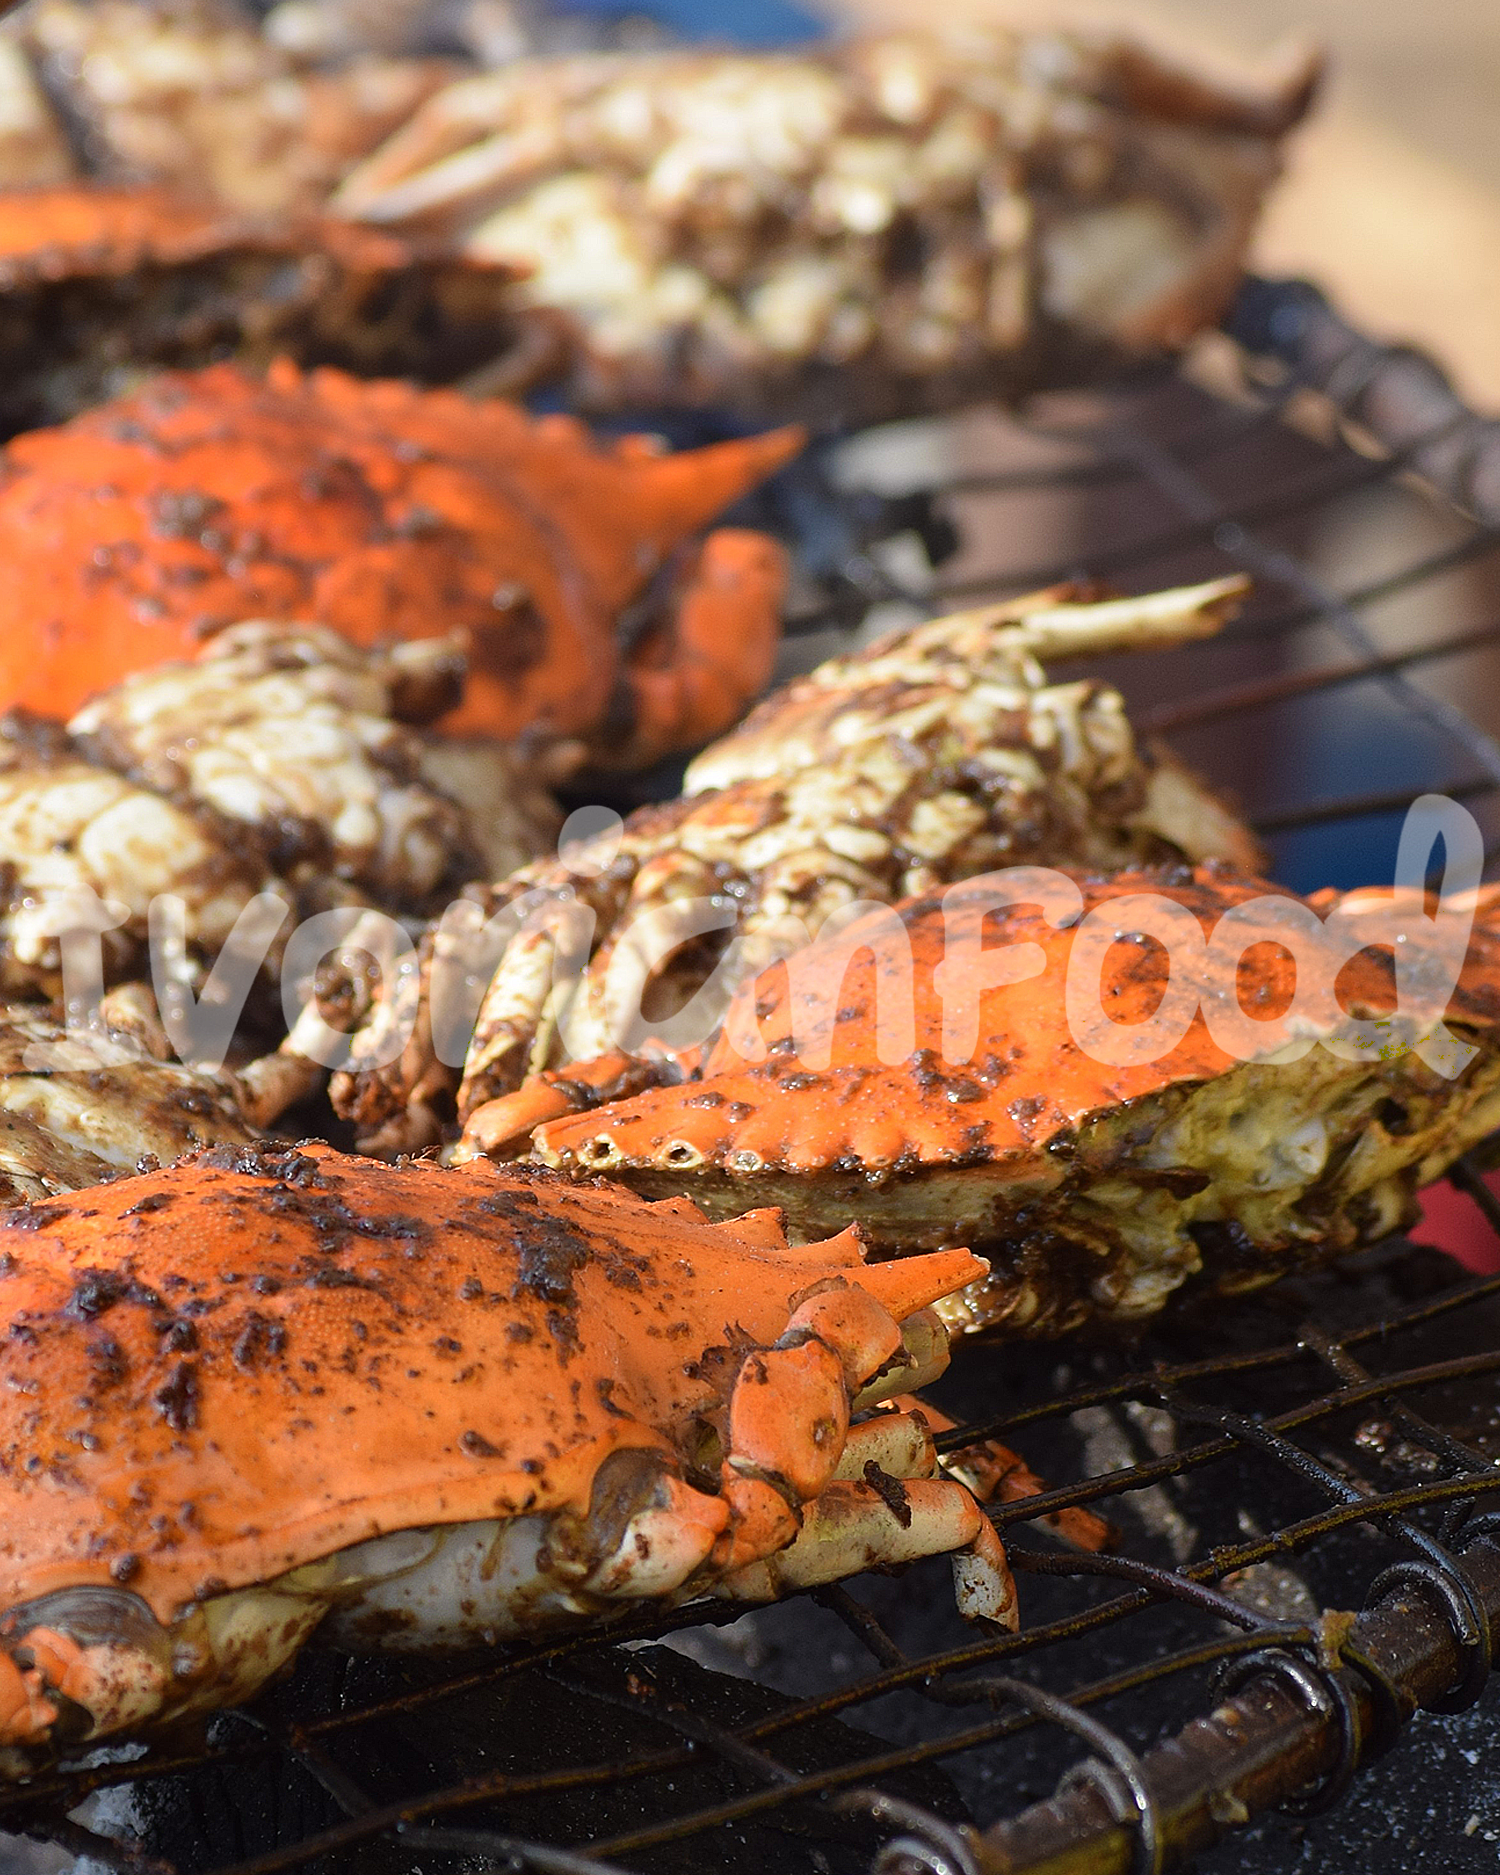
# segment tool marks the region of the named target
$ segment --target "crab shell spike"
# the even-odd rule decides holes
[[[726,1579],[812,1533],[787,1581],[967,1544],[983,1570],[987,1527],[961,1486],[912,1483],[922,1516],[904,1523],[863,1491],[881,1460],[920,1471],[930,1448],[885,1422],[852,1438],[863,1485],[836,1484],[855,1408],[938,1367],[947,1339],[928,1303],[985,1272],[984,1262],[953,1250],[891,1268],[866,1266],[858,1233],[792,1250],[771,1213],[711,1226],[686,1198],[651,1206],[616,1188],[576,1185],[534,1167],[383,1165],[314,1145],[298,1149],[217,1148],[155,1175],[0,1214],[0,1308],[13,1327],[0,1346],[0,1746],[44,1750],[245,1698],[295,1654],[314,1626],[352,1647],[456,1645],[722,1592]]]
[[[893,1260],[864,1264],[858,1272],[857,1283],[877,1300],[906,1330],[919,1331],[924,1349],[926,1345],[925,1312],[929,1306],[973,1278],[972,1274],[984,1261],[963,1248],[933,1251],[918,1260]],[[851,1246],[866,1242],[863,1231],[856,1224],[843,1235]]]
[[[768,645],[774,644],[783,558],[773,544],[752,552],[741,536],[701,561],[710,588],[721,589],[706,613],[720,622],[741,603],[736,632],[705,626],[690,586],[672,619],[627,657],[620,642],[622,616],[684,543],[801,449],[804,433],[793,428],[671,454],[640,438],[598,442],[572,421],[532,417],[516,406],[321,369],[305,373],[280,359],[262,380],[227,365],[157,377],[139,392],[8,444],[0,473],[0,554],[25,575],[13,588],[0,658],[0,701],[62,713],[131,672],[192,652],[204,636],[246,617],[315,618],[362,644],[448,632],[466,633],[470,656],[466,699],[447,725],[512,738],[536,726],[558,736],[588,735],[632,697],[648,713],[633,729],[643,752],[697,737],[696,707],[717,727],[742,680],[758,688]],[[97,553],[106,541],[117,576],[101,584]]]

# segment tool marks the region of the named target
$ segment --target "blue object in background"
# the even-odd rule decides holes
[[[825,36],[827,21],[788,0],[636,0],[630,4],[617,0],[568,0],[567,11],[615,17],[642,16],[656,20],[678,37],[687,40],[731,42],[748,47],[772,47],[799,44]]]

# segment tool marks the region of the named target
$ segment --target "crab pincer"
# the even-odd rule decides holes
[[[963,1613],[1014,1626],[1015,1594],[996,1532],[967,1486],[941,1474],[922,1410],[894,1399],[943,1371],[949,1340],[933,1306],[986,1269],[965,1250],[868,1265],[857,1232],[792,1250],[774,1213],[713,1227],[684,1199],[651,1205],[608,1185],[578,1185],[536,1168],[389,1166],[313,1145],[294,1150],[212,1149],[163,1172],[0,1214],[0,1303],[10,1324],[0,1357],[0,1771],[19,1776],[46,1755],[251,1696],[315,1631],[342,1647],[428,1649],[506,1640],[716,1596],[751,1603],[867,1569],[949,1552]]]

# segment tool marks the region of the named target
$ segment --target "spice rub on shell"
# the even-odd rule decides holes
[[[794,1251],[770,1215],[711,1227],[689,1203],[650,1205],[615,1187],[574,1184],[537,1168],[388,1166],[311,1145],[283,1151],[221,1146],[159,1173],[0,1215],[0,1686],[0,1772],[22,1770],[44,1752],[248,1696],[326,1619],[331,1637],[353,1647],[462,1645],[709,1595],[756,1600],[881,1563],[952,1551],[960,1603],[969,1613],[1014,1623],[1014,1594],[996,1535],[966,1485],[938,1474],[929,1428],[914,1409],[874,1410],[944,1368],[948,1341],[929,1304],[984,1269],[965,1251],[870,1267],[854,1233]]]
[[[1391,953],[1400,950],[1403,971],[1443,970],[1436,928],[1416,903],[1371,890],[1304,901],[1284,889],[1213,866],[1049,880],[978,879],[869,917],[743,986],[698,1077],[540,1125],[533,1146],[542,1161],[582,1177],[607,1176],[653,1197],[684,1193],[715,1217],[766,1204],[782,1207],[794,1236],[855,1220],[886,1253],[966,1241],[992,1261],[987,1280],[943,1309],[952,1323],[1042,1335],[1149,1316],[1191,1277],[1230,1293],[1387,1234],[1413,1218],[1416,1192],[1500,1123],[1500,894],[1484,891],[1448,1007],[1400,1013]],[[1289,919],[1308,937],[1339,918],[1367,939],[1328,978],[1337,988],[1294,1004],[1298,965],[1284,938]],[[1158,939],[1164,917],[1226,939],[1227,949],[1172,956]],[[1152,1023],[1169,992],[1174,1001],[1145,1058],[1118,1050],[1135,1025]],[[1102,945],[1083,974],[1069,967],[1079,931]],[[489,1125],[483,1107],[469,1118],[469,1139],[479,1145]],[[910,1028],[902,994],[910,958]]]
[[[771,539],[746,529],[701,530],[801,447],[801,432],[784,431],[671,454],[641,436],[599,442],[575,421],[386,380],[365,382],[328,368],[307,374],[281,361],[262,379],[227,365],[161,376],[136,394],[11,442],[0,459],[0,554],[15,571],[0,659],[0,702],[59,712],[128,674],[192,651],[203,638],[245,618],[322,622],[362,644],[451,632],[466,637],[470,683],[452,726],[513,739],[529,730],[579,738],[622,766],[701,741],[729,725],[768,679],[778,633],[785,556]]]

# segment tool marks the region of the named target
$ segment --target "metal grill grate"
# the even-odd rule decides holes
[[[1156,1870],[1272,1803],[1332,1804],[1420,1706],[1456,1708],[1483,1689],[1500,1597],[1500,1278],[1464,1283],[1445,1258],[1397,1245],[1225,1310],[1182,1311],[1130,1349],[960,1349],[938,1401],[1019,1449],[1055,1486],[995,1512],[1022,1580],[1024,1632],[979,1639],[953,1617],[941,1565],[839,1588],[749,1616],[700,1608],[596,1637],[439,1664],[307,1657],[289,1683],[195,1736],[0,1792],[0,1828],[112,1868],[247,1875],[306,1869],[399,1875],[518,1866],[570,1875],[603,1870],[944,1871]],[[875,607],[930,610],[1085,573],[1136,588],[1239,566],[1257,577],[1255,605],[1221,640],[1110,667],[1143,722],[1242,799],[1273,847],[1277,874],[1302,887],[1389,877],[1401,810],[1428,788],[1462,796],[1497,830],[1500,639],[1500,428],[1472,416],[1429,362],[1350,333],[1309,288],[1253,284],[1230,327],[1178,371],[1157,370],[1095,395],[1050,400],[1021,422],[981,414],[830,443],[778,499],[806,569],[793,635],[805,664]],[[1086,1504],[1117,1522],[1113,1554],[1074,1554],[1052,1537],[1048,1513]],[[1500,1236],[1500,1207],[1468,1162],[1453,1175]]]

